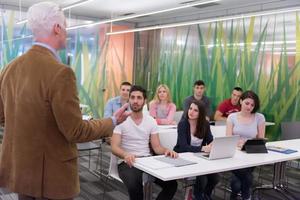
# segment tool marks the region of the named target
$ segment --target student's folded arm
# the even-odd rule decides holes
[[[214,116],[214,120],[217,121],[224,121],[225,120],[226,122],[226,119],[227,118],[223,117],[223,113],[221,111],[217,110],[216,111]]]
[[[176,105],[172,103],[170,106],[169,112],[168,113],[167,118],[163,119],[156,119],[158,124],[164,125],[168,125],[173,123],[174,119],[174,117],[176,110]]]

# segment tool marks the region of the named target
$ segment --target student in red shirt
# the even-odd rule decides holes
[[[240,111],[240,107],[239,100],[241,96],[243,91],[242,88],[238,87],[234,87],[232,91],[231,98],[227,99],[220,103],[215,113],[214,118],[215,121],[226,121],[229,114]]]

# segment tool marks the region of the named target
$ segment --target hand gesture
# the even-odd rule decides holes
[[[127,103],[125,104],[119,109],[114,113],[114,116],[116,119],[117,124],[119,124],[126,120],[129,115],[131,115],[131,112],[125,110],[128,108],[129,104]]]
[[[178,154],[174,151],[167,149],[166,150],[164,154],[166,156],[168,156],[172,158],[177,158],[178,156]]]
[[[130,167],[132,167],[134,162],[135,162],[135,155],[131,154],[129,154],[129,153],[125,155],[124,160],[126,164]]]

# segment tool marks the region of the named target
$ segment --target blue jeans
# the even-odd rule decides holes
[[[233,175],[232,174],[231,185],[231,191],[232,189],[231,199],[236,199],[239,193],[241,192],[242,198],[243,199],[249,199],[251,195],[251,191],[250,190],[252,187],[253,181],[253,177],[252,172],[254,171],[254,167],[250,167],[252,168],[248,168],[240,169],[232,171]]]
[[[210,174],[196,177],[195,185],[193,187],[193,199],[198,200],[207,200],[211,199],[211,195],[214,188],[218,183],[219,181],[219,174],[215,173],[217,174]]]

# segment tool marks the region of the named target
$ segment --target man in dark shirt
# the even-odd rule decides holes
[[[200,101],[205,105],[206,111],[206,116],[207,120],[209,120],[212,114],[211,104],[209,99],[208,97],[204,95],[205,89],[205,85],[204,81],[200,80],[196,80],[198,81],[195,81],[193,91],[194,89],[194,93],[193,95],[188,97],[184,100],[183,107],[183,112],[184,110],[183,116],[185,116],[189,108],[191,103],[193,100]]]

